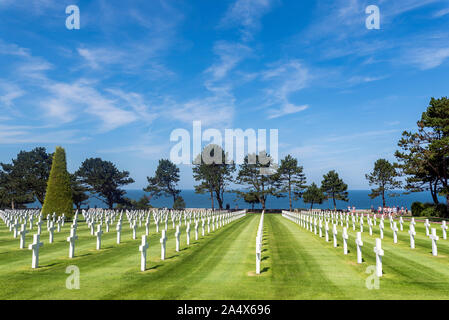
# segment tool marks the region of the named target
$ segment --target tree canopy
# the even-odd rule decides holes
[[[373,171],[370,173],[365,175],[371,187],[372,186],[378,186],[378,188],[371,189],[371,194],[368,195],[373,199],[379,196],[383,197],[382,198],[382,203],[384,208],[386,204],[385,195],[388,191],[396,189],[401,186],[401,182],[396,179],[399,175],[394,165],[387,160],[383,159],[379,159],[375,162]],[[394,193],[388,193],[389,196],[394,196]]]
[[[268,196],[283,197],[279,175],[274,165],[276,165],[271,157],[266,152],[262,152],[258,155],[252,154],[247,155],[244,159],[244,163],[240,165],[239,171],[236,180],[237,183],[247,187],[258,199],[262,206],[262,209],[265,210]],[[236,190],[235,193],[242,193],[242,191]]]
[[[278,171],[279,177],[280,186],[282,191],[288,193],[289,201],[289,207],[292,211],[292,200],[298,200],[302,195],[306,187],[306,178],[303,172],[303,167],[298,165],[298,160],[294,158],[290,155],[288,155],[283,159],[281,160],[281,164]]]
[[[399,162],[398,167],[406,177],[406,189],[413,192],[426,190],[430,191],[435,204],[438,204],[438,193],[446,197],[446,204],[449,210],[449,99],[446,97],[439,99],[432,98],[426,111],[422,113],[421,119],[417,122],[418,132],[404,131],[398,145],[402,150],[396,151],[395,155]]]
[[[332,199],[334,206],[334,210],[336,210],[336,200],[348,201],[348,191],[347,193],[348,186],[344,182],[339,176],[337,172],[331,169],[327,174],[323,175],[323,179],[321,183],[321,189],[325,194],[327,199]]]
[[[214,209],[214,196],[216,199],[220,209],[223,209],[224,195],[233,178],[233,174],[236,169],[235,164],[228,159],[223,149],[217,145],[212,144],[205,147],[200,155],[197,156],[193,164],[193,176],[196,181],[200,182],[200,184],[195,186],[195,192],[200,194],[209,193],[212,204],[212,209]]]
[[[73,212],[73,207],[71,183],[70,175],[67,171],[66,158],[65,150],[61,147],[56,147],[56,151],[53,155],[52,165],[48,181],[42,212],[44,215],[56,213],[58,215],[64,214],[67,216],[71,216]]]
[[[86,186],[93,196],[107,204],[109,209],[113,208],[114,204],[121,203],[126,192],[119,187],[135,182],[129,175],[129,171],[119,171],[112,162],[102,160],[101,158],[89,158],[84,161],[76,173],[81,183]]]
[[[303,199],[304,203],[309,203],[311,204],[310,209],[313,209],[313,205],[316,204],[322,204],[325,199],[325,196],[321,189],[314,183],[312,183],[306,190],[303,195]]]
[[[157,198],[163,195],[169,197],[173,197],[173,205],[181,191],[178,189],[177,185],[180,179],[179,173],[179,169],[174,163],[167,159],[161,159],[153,177],[147,177],[148,185],[147,187],[143,189],[145,192],[149,192],[152,197]]]
[[[0,163],[2,170],[0,179],[2,179],[2,188],[7,188],[0,192],[0,194],[3,194],[5,201],[10,203],[12,207],[16,203],[23,204],[33,202],[35,198],[43,205],[52,162],[52,154],[48,154],[42,146],[29,151],[20,151],[15,159],[13,159],[11,164]]]

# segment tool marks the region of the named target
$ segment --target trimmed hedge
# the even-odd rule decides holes
[[[56,213],[58,215],[66,214],[64,215],[70,218],[73,214],[73,204],[69,173],[67,172],[66,157],[65,150],[61,147],[56,147],[56,150],[53,156],[52,165],[48,182],[47,183],[47,188],[42,211],[43,215]]]

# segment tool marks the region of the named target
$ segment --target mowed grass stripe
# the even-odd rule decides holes
[[[117,246],[115,226],[110,228],[110,233],[104,233],[102,239],[102,251],[95,250],[96,237],[90,235],[90,230],[83,222],[78,229],[79,240],[76,245],[76,258],[68,259],[68,244],[66,240],[70,226],[66,224],[60,234],[55,232],[55,241],[52,245],[48,243],[48,232],[43,232],[42,239],[45,246],[41,248],[40,263],[43,267],[35,270],[31,270],[31,252],[26,249],[18,249],[18,239],[14,239],[0,256],[0,280],[8,285],[0,287],[0,296],[5,299],[11,298],[26,299],[71,299],[126,298],[126,290],[129,279],[140,273],[140,254],[138,247],[142,235],[145,231],[145,227],[140,227],[137,232],[138,238],[132,241],[132,232],[125,223],[122,229],[122,243]],[[146,266],[155,272],[157,268],[166,266],[175,261],[179,256],[190,254],[194,246],[199,244],[207,239],[211,239],[227,228],[239,221],[235,221],[218,230],[212,231],[208,236],[206,227],[206,233],[204,238],[201,237],[201,226],[199,230],[199,240],[195,241],[194,225],[191,226],[191,246],[185,249],[186,243],[185,225],[182,227],[181,244],[181,252],[176,254],[174,231],[169,223],[167,246],[166,261],[160,262],[160,233],[155,233],[155,225],[151,227],[149,240],[150,244]],[[65,271],[68,265],[75,265],[80,268],[81,276],[81,290],[68,290],[65,286],[65,281],[68,276]],[[13,238],[9,231],[4,236]],[[162,230],[163,224],[158,229]]]
[[[277,297],[281,299],[348,299],[357,298],[357,291],[366,290],[365,283],[365,277],[361,276],[362,272],[346,261],[331,248],[325,245],[324,238],[315,237],[314,234],[302,229],[294,223],[280,215],[266,215],[273,228],[273,236],[277,236],[273,242],[273,275],[278,291]]]
[[[148,288],[145,284],[133,295],[137,297],[143,295],[142,291],[148,292],[155,280],[159,281],[154,294],[150,294],[150,298],[175,299],[224,299],[231,298],[238,299],[249,298],[251,294],[246,291],[250,286],[244,285],[248,267],[245,262],[251,245],[250,238],[255,235],[254,231],[257,227],[257,216],[248,216],[205,243],[200,247],[196,248],[194,252],[159,273],[149,273],[141,276],[142,280],[138,279],[141,283],[149,283]],[[237,288],[243,288],[239,292]]]
[[[417,233],[422,231],[422,235],[418,234],[416,238],[428,247],[421,247],[413,250],[409,248],[408,227],[404,225],[404,231],[399,232],[399,244],[393,244],[393,235],[388,223],[385,223],[384,236],[382,246],[385,252],[383,259],[383,266],[384,274],[380,281],[380,290],[367,290],[366,287],[359,290],[354,290],[352,296],[357,299],[449,299],[449,283],[448,279],[449,261],[446,256],[433,257],[430,253],[430,240],[425,235],[425,229],[417,228]],[[378,225],[373,228],[373,236],[369,236],[367,223],[361,236],[364,244],[362,249],[364,264],[356,264],[356,251],[355,238],[358,227],[354,232],[350,223],[348,244],[349,254],[345,256],[343,250],[342,227],[338,224],[338,248],[333,248],[332,233],[330,229],[330,241],[326,243],[324,239],[284,218],[304,232],[317,239],[322,245],[341,257],[357,271],[362,279],[366,279],[370,275],[365,273],[367,266],[375,266],[375,255],[374,251],[375,239],[379,237]],[[443,246],[442,250],[448,250]]]

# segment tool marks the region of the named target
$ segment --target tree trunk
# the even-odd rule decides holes
[[[383,214],[383,209],[384,209],[386,204],[385,199],[385,192],[386,191],[382,190],[382,204],[383,202],[382,208],[382,212]]]
[[[432,182],[429,182],[430,188],[430,190],[434,204],[437,205],[439,204],[439,201],[437,191],[437,186],[438,180],[437,180],[434,185]]]
[[[11,207],[13,211],[15,208],[14,204],[14,200],[11,200]]]
[[[310,209],[312,210],[313,206],[313,202],[312,200]]]
[[[215,192],[217,201],[219,206],[219,209],[222,210],[223,208],[223,198],[219,191],[216,190]]]
[[[291,212],[292,210],[292,205],[291,190],[291,186],[289,182],[289,191],[288,189],[289,193],[289,208]]]
[[[211,203],[211,207],[213,211],[214,209],[214,199],[213,192],[211,189],[210,193]]]
[[[333,197],[334,211],[336,211],[336,200],[334,195]]]

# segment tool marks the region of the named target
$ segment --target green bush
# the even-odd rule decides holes
[[[412,206],[413,216],[434,217],[439,217],[444,218],[449,216],[449,213],[445,204],[440,204],[436,205],[429,203],[421,204],[421,206],[420,206],[416,203],[415,202]],[[415,205],[415,211],[413,211],[413,205]],[[419,215],[416,215],[415,212],[419,212]]]
[[[418,202],[413,202],[411,207],[412,213],[412,215],[417,217],[420,216],[421,216],[422,211],[425,209],[423,204],[422,203],[417,201]]]
[[[441,217],[448,217],[449,215],[448,209],[446,204],[442,204],[440,203],[435,207],[435,211],[436,211],[438,216]]]
[[[437,213],[434,207],[429,207],[425,209],[421,212],[421,216],[426,217],[436,217],[437,215]]]
[[[53,156],[52,165],[46,191],[42,213],[44,215],[56,213],[58,215],[62,215],[63,213],[68,217],[72,217],[73,213],[73,207],[72,194],[70,182],[70,177],[67,171],[65,150],[61,147],[56,147],[56,150]]]

